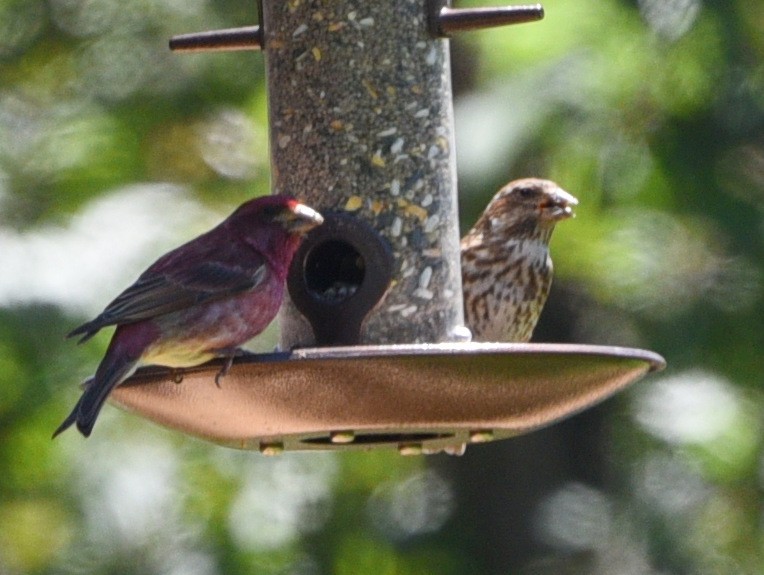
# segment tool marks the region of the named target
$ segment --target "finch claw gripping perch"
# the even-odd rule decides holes
[[[227,375],[232,365],[233,361],[233,355],[227,359],[227,361],[223,366],[218,372],[215,376],[214,380],[217,387],[222,388],[220,383],[221,379]]]
[[[233,364],[235,358],[243,356],[248,353],[238,347],[228,352],[223,356],[227,358],[224,364],[215,376],[215,383],[218,388],[222,388],[220,382],[222,378],[226,376],[229,372]]]

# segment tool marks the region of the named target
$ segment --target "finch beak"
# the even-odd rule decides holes
[[[562,220],[574,217],[576,216],[572,208],[578,204],[578,200],[573,195],[558,187],[557,189],[547,195],[547,196],[540,206],[543,218],[556,222]]]
[[[304,234],[319,225],[323,223],[324,219],[317,211],[301,203],[295,202],[289,205],[288,210],[283,214],[282,225],[291,233]]]

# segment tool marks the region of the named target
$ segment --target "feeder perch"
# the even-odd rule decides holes
[[[112,400],[161,424],[223,445],[273,454],[286,450],[366,449],[385,447],[397,449],[403,454],[443,451],[459,453],[469,444],[511,437],[547,425],[603,400],[645,374],[663,367],[662,357],[648,351],[585,345],[466,343],[344,347],[299,349],[289,353],[247,357],[235,363],[218,389],[213,381],[221,361],[186,370],[182,378],[174,379],[171,369],[144,367],[114,392]]]
[[[665,363],[661,357],[645,350],[583,345],[471,343],[463,318],[448,36],[461,31],[542,19],[541,5],[459,10],[440,0],[345,0],[309,2],[262,0],[259,25],[172,38],[171,48],[184,51],[262,49],[266,65],[273,192],[293,194],[324,214],[326,223],[311,232],[296,256],[288,277],[288,295],[279,317],[283,352],[238,358],[218,389],[213,380],[221,365],[216,361],[177,374],[158,367],[143,368],[112,393],[112,401],[166,426],[228,446],[274,454],[286,450],[397,448],[401,453],[462,452],[467,444],[505,438],[543,426],[593,405]]]

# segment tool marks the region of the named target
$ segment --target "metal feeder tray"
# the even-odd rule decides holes
[[[160,424],[228,447],[257,450],[269,455],[292,450],[332,450],[394,448],[405,454],[445,452],[460,454],[468,444],[506,438],[543,427],[604,400],[651,371],[663,370],[666,361],[658,354],[641,349],[573,344],[448,343],[299,349],[289,352],[239,357],[217,387],[214,379],[223,362],[215,361],[179,372],[152,366],[143,368],[112,393],[111,401]]]

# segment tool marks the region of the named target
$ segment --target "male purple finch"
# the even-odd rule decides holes
[[[89,436],[102,406],[111,391],[143,364],[155,364],[178,368],[194,366],[216,357],[233,358],[239,346],[256,336],[273,320],[281,304],[288,268],[304,234],[324,221],[320,214],[290,197],[276,195],[261,197],[244,203],[218,226],[161,257],[97,317],[72,331],[68,336],[82,335],[81,344],[106,326],[117,325],[103,360],[73,410],[55,432],[54,437],[75,423],[84,436]]]
[[[461,258],[465,320],[467,326],[472,332],[474,342],[526,342],[530,339],[549,293],[553,274],[552,261],[549,252],[549,240],[557,222],[573,216],[573,208],[579,201],[552,181],[532,178],[511,181],[496,194],[474,226],[461,240]]]

